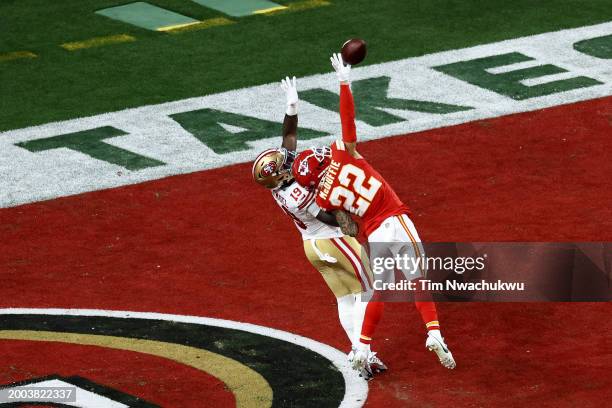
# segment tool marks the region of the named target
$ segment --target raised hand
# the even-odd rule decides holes
[[[286,96],[287,108],[287,115],[293,116],[297,114],[297,105],[299,98],[298,98],[296,78],[295,76],[291,79],[287,76],[285,79],[281,80],[281,89],[285,92]]]
[[[340,82],[349,82],[350,78],[350,74],[351,66],[350,64],[345,65],[343,61],[340,53],[334,53],[330,59],[333,67],[335,71]]]

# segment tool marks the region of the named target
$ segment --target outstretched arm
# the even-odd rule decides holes
[[[334,54],[331,58],[332,65],[337,75],[340,82],[340,113],[342,129],[342,140],[348,151],[353,157],[361,157],[356,150],[356,141],[357,143],[355,120],[355,110],[353,98],[349,83],[350,72],[351,66],[343,64],[341,54]]]
[[[297,108],[298,96],[296,82],[296,78],[295,76],[291,79],[287,77],[281,81],[281,88],[285,91],[287,103],[287,108],[283,123],[283,136],[282,147],[290,151],[295,151],[297,147],[297,127],[298,123]]]
[[[292,116],[286,114],[284,118],[283,125],[283,136],[282,147],[283,147],[290,151],[295,151],[297,147],[297,129],[298,119],[297,114]]]

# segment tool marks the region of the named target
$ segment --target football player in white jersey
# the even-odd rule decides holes
[[[352,218],[342,211],[332,213],[321,210],[315,202],[315,190],[302,187],[292,177],[291,166],[296,155],[297,139],[297,108],[298,98],[295,76],[292,80],[288,77],[281,81],[281,87],[285,92],[287,100],[287,109],[283,124],[283,138],[281,148],[265,150],[255,159],[252,170],[253,180],[269,189],[276,202],[293,221],[302,236],[305,254],[312,265],[318,270],[337,299],[339,319],[351,343],[353,351],[358,343],[367,302],[361,301],[361,293],[372,291],[372,274],[367,260],[360,244],[354,237],[357,233],[357,227]],[[373,352],[369,369],[359,373],[365,378],[370,379],[374,372],[388,369]],[[327,155],[329,148],[313,149],[314,154]],[[350,360],[354,351],[348,354]]]

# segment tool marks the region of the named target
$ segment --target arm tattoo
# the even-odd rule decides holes
[[[334,214],[339,225],[343,233],[350,236],[355,237],[358,232],[358,227],[354,220],[350,216],[349,214],[343,211],[335,211]]]

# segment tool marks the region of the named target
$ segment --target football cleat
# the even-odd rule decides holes
[[[386,371],[387,371],[388,367],[382,362],[378,356],[377,358],[377,353],[375,352],[370,352],[369,356],[368,357],[368,362],[373,373],[380,373]]]
[[[366,349],[358,349],[354,354],[351,364],[352,368],[358,372],[360,377],[361,377],[368,381],[373,378],[373,373],[369,361],[369,356],[370,352]]]
[[[426,348],[430,351],[435,352],[438,357],[441,364],[445,367],[449,369],[453,369],[456,367],[456,363],[450,351],[446,345],[443,338],[440,336],[436,336],[429,333],[426,342]]]

